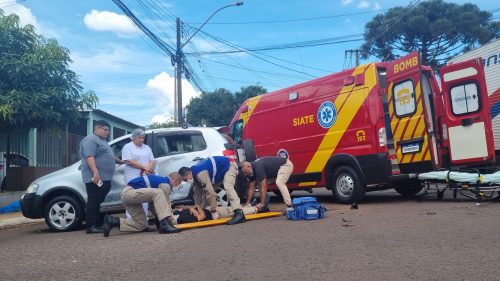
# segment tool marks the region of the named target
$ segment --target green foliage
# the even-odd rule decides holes
[[[98,101],[97,97],[93,91],[84,92],[77,75],[69,69],[71,59],[68,50],[58,45],[56,39],[46,39],[36,33],[33,25],[27,25],[23,27],[19,25],[19,17],[15,15],[4,16],[0,9],[0,129],[7,130],[16,127],[35,127],[39,128],[48,127],[55,127],[70,121],[76,122],[79,117],[79,110],[94,107]]]
[[[383,14],[375,16],[372,20],[365,25],[364,42],[362,49],[364,58],[373,55],[384,60],[392,60],[402,55],[418,50],[422,53],[423,64],[436,68],[444,63],[451,57],[490,41],[500,36],[500,23],[492,20],[492,14],[487,11],[482,11],[474,4],[468,3],[460,5],[439,0],[421,1],[417,6],[392,8]]]
[[[190,103],[187,107],[187,111],[186,118],[188,123],[194,126],[208,126],[212,127],[217,126],[224,126],[228,125],[241,104],[247,99],[254,96],[260,95],[268,91],[261,86],[257,85],[251,85],[253,86],[242,87],[240,91],[233,94],[229,91],[225,89],[217,89],[216,91],[208,93],[204,93],[200,96],[191,99]]]
[[[173,119],[174,118],[171,118],[164,122],[155,122],[146,127],[149,129],[167,128],[170,127],[177,127],[176,121],[175,123]]]

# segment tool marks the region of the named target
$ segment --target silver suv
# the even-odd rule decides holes
[[[21,208],[24,216],[35,219],[43,217],[50,228],[57,231],[68,231],[78,228],[82,223],[85,217],[85,206],[87,198],[86,189],[81,177],[80,161],[70,166],[54,172],[40,178],[31,183],[21,199]],[[170,128],[146,130],[145,143],[151,147],[156,161],[156,174],[164,176],[171,172],[176,171],[183,166],[192,166],[197,162],[209,156],[222,155],[228,141],[215,128],[195,127],[187,128]],[[105,200],[101,205],[101,212],[115,212],[124,210],[120,197],[122,189],[125,185],[123,173],[124,165],[116,164],[116,171],[111,184],[111,189]],[[191,186],[187,183],[183,183],[180,188],[171,193],[172,204],[176,205],[192,203],[192,193]],[[130,134],[109,142],[116,156],[120,158],[123,146],[130,141]],[[217,190],[219,205],[228,205],[224,189]]]

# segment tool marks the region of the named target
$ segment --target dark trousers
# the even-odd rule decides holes
[[[84,184],[86,185],[87,194],[88,198],[86,206],[86,215],[87,229],[93,226],[97,226],[101,225],[100,210],[100,205],[104,200],[106,196],[109,192],[111,187],[111,181],[103,181],[103,185],[100,187],[92,182]]]

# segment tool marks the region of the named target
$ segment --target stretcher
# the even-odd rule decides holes
[[[454,170],[436,171],[419,174],[418,179],[424,183],[424,191],[421,196],[429,195],[429,191],[436,191],[438,199],[442,199],[446,190],[449,190],[453,192],[453,198],[456,199],[458,194],[468,198],[474,199],[481,201],[484,199],[496,199],[500,198],[500,171],[492,173],[486,173],[482,174],[478,169],[469,169],[465,170]]]
[[[202,221],[191,223],[178,224],[176,227],[182,229],[189,229],[206,227],[220,225],[224,224],[232,218],[220,218],[222,219],[210,220]],[[283,216],[283,212],[266,212],[262,213],[245,215],[246,221],[251,220],[268,218],[272,217]]]

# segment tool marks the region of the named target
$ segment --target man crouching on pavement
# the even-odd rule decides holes
[[[158,230],[160,234],[169,233],[176,233],[182,231],[172,225],[173,219],[170,198],[170,185],[174,187],[178,186],[182,181],[182,177],[176,172],[172,172],[168,177],[164,177],[155,175],[147,175],[132,179],[124,189],[121,194],[122,201],[126,209],[132,217],[129,219],[124,219],[109,215],[105,215],[103,226],[103,233],[105,237],[109,236],[110,230],[117,225],[121,231],[137,232],[152,231],[148,226],[148,220],[141,203],[152,203],[151,211],[156,214],[159,221],[159,225]]]
[[[240,200],[234,188],[238,172],[238,168],[235,160],[224,156],[213,156],[202,160],[190,168],[188,167],[182,167],[179,169],[179,173],[183,178],[184,181],[193,181],[193,194],[195,205],[201,205],[203,200],[203,193],[210,206],[212,214],[216,212],[217,204],[216,194],[214,187],[216,187],[222,182],[232,208],[234,215],[226,224],[231,225],[245,222],[246,220],[243,210],[241,209]]]

